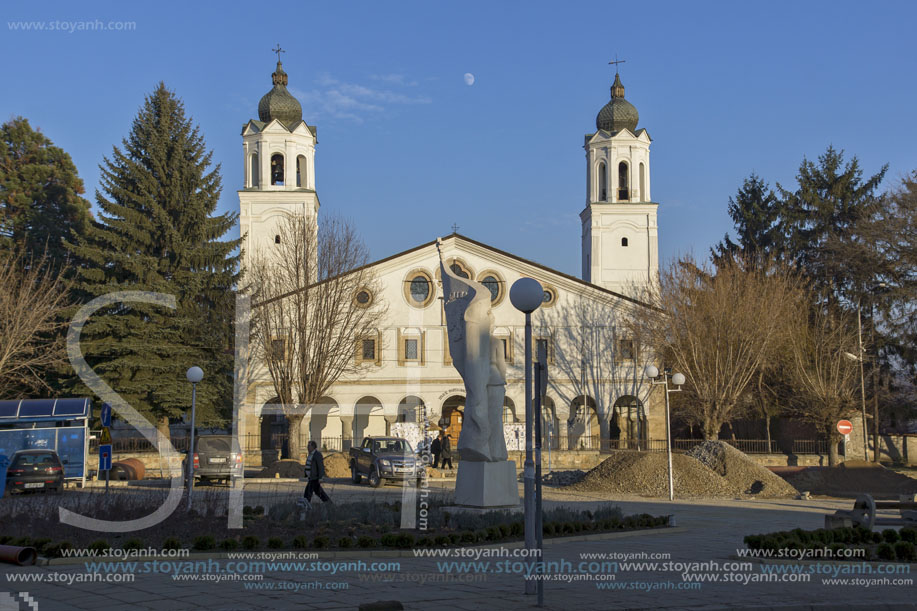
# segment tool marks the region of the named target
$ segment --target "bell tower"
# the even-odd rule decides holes
[[[626,100],[624,87],[616,71],[610,100],[599,112],[596,118],[596,132],[585,135],[586,167],[586,205],[580,216],[582,223],[582,279],[602,287],[637,298],[658,276],[658,255],[657,204],[651,201],[649,151],[651,139],[645,128],[637,129],[639,115],[636,108]]]
[[[317,218],[319,201],[316,191],[314,164],[317,129],[303,121],[301,104],[287,90],[288,76],[284,71],[279,56],[283,50],[277,47],[278,60],[272,76],[272,89],[261,98],[258,107],[258,119],[249,120],[242,128],[244,175],[244,187],[239,191],[241,235],[247,236],[244,244],[246,265],[254,253],[279,243],[278,223],[286,212]]]

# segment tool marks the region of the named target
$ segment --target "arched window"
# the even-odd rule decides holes
[[[598,201],[607,201],[607,174],[605,162],[600,162],[597,170],[598,178]]]
[[[618,170],[618,201],[625,201],[629,200],[628,175],[628,168],[627,163],[623,161],[619,163]]]
[[[297,171],[296,178],[296,187],[306,187],[308,183],[307,180],[307,161],[305,156],[300,155],[297,157],[296,170]]]
[[[276,234],[274,239],[274,243],[278,245],[281,244],[281,236],[278,234]]]
[[[270,170],[271,176],[271,185],[284,185],[284,159],[283,155],[279,153],[275,153],[271,158]]]
[[[250,187],[258,187],[260,180],[259,181],[260,168],[258,154],[254,152],[250,157]]]
[[[648,201],[646,189],[645,174],[645,165],[641,162],[639,165],[639,178],[640,200],[643,201]]]
[[[627,247],[628,245],[628,238],[626,237],[622,237],[621,240],[621,246],[623,247]]]

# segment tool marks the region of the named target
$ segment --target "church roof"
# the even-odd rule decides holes
[[[647,308],[656,308],[647,303],[605,288],[551,268],[539,263],[524,258],[472,239],[456,232],[442,238],[444,242],[451,239],[467,243],[539,269],[562,278],[586,288]],[[352,271],[374,267],[436,245],[438,240],[433,240],[367,264]],[[302,289],[276,297],[270,300],[282,299]],[[256,307],[261,304],[252,304]]]
[[[298,123],[302,121],[302,107],[298,100],[287,91],[288,76],[283,70],[281,61],[278,60],[275,72],[272,75],[273,88],[261,98],[258,108],[259,119],[266,124],[275,119],[279,120],[285,126],[292,131]]]
[[[624,87],[620,80],[619,74],[616,73],[614,82],[611,88],[611,99],[599,112],[596,118],[596,129],[612,132],[616,132],[624,128],[633,133],[636,129],[639,118],[639,114],[636,108],[624,98],[625,92]]]

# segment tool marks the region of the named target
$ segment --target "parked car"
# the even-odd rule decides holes
[[[195,437],[193,456],[195,482],[199,481],[203,484],[218,481],[231,482],[232,478],[242,477],[244,472],[242,453],[233,452],[232,435],[201,435]],[[187,474],[187,454],[183,462],[183,473]]]
[[[10,461],[7,471],[6,489],[10,492],[47,491],[61,492],[64,482],[64,476],[62,464],[57,453],[53,450],[34,449],[30,450],[22,450],[15,452]]]
[[[421,477],[422,463],[415,455],[410,443],[404,439],[393,437],[366,437],[359,447],[350,449],[350,465],[353,484],[359,484],[365,474],[371,486],[379,487],[387,480],[403,480]]]

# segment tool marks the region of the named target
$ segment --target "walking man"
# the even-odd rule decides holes
[[[433,457],[433,468],[439,468],[441,449],[441,443],[439,436],[433,440],[430,447],[430,450]]]
[[[322,453],[317,450],[317,445],[315,441],[309,441],[308,446],[309,453],[306,462],[304,472],[308,482],[303,495],[306,504],[311,504],[312,494],[317,494],[322,501],[326,503],[332,502],[321,486],[320,480],[325,476],[325,470]]]
[[[442,463],[441,465],[443,469],[447,469],[446,464],[448,461],[448,469],[453,470],[451,442],[451,438],[449,434],[442,431],[440,433],[440,451]]]

